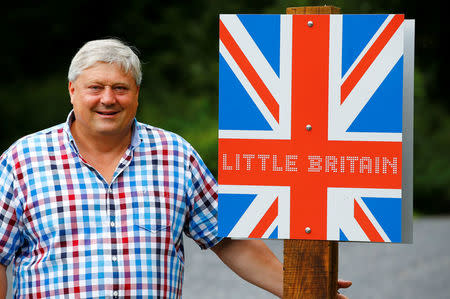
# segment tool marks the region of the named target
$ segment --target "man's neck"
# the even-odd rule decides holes
[[[73,122],[71,126],[71,132],[80,154],[86,162],[87,162],[92,166],[110,183],[114,172],[121,158],[127,149],[131,142],[132,134],[131,128],[122,134],[110,135],[93,135],[85,132]]]
[[[103,134],[92,134],[88,132],[83,132],[83,130],[76,125],[76,122],[73,122],[71,128],[71,132],[74,139],[80,152],[88,152],[94,154],[104,154],[121,152],[122,153],[126,150],[131,142],[131,138],[132,134],[131,128],[128,130],[120,134],[109,135]]]

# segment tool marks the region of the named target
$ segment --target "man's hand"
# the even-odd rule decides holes
[[[337,282],[338,288],[338,289],[345,288],[351,287],[352,283],[351,281],[341,280],[343,279],[338,279],[338,284]],[[349,298],[344,295],[339,293],[339,290],[338,292],[337,299],[347,299]]]

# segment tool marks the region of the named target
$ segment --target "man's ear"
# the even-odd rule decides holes
[[[137,89],[136,94],[136,100],[139,106],[139,99],[140,85],[136,85]]]
[[[73,103],[73,99],[74,89],[75,91],[74,83],[71,81],[69,81],[68,85],[68,89],[71,101],[72,105]]]

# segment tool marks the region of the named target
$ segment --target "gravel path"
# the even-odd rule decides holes
[[[380,298],[389,299],[416,298],[439,299],[450,299],[450,217],[421,218],[414,221],[414,239],[413,244],[378,244],[356,243],[341,243],[339,253],[339,276],[353,281],[353,286],[349,289],[342,292],[352,299]],[[193,242],[186,240],[186,252],[187,256],[183,299],[233,299],[274,298],[274,296],[243,281],[222,264],[211,251],[201,252]],[[267,241],[268,246],[282,259],[283,241]]]

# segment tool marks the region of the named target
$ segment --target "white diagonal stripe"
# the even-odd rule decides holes
[[[228,237],[243,238],[247,238],[278,196],[278,215],[275,220],[265,233],[269,235],[273,232],[272,226],[277,224],[278,228],[278,239],[290,239],[290,186],[263,186],[241,185],[219,185],[219,194],[227,193],[228,194],[257,194],[257,196],[230,233]]]
[[[237,15],[226,15],[220,15],[220,19],[225,26],[244,54],[261,79],[278,103],[279,103],[280,93],[280,80],[270,64],[266,59],[244,26],[239,19]]]
[[[269,238],[270,236],[278,225],[278,217],[279,219],[278,215],[271,224],[263,235],[262,238]]]
[[[272,196],[265,196],[262,194],[258,194],[256,197],[231,231],[229,235],[231,237],[240,237],[244,236],[248,237],[253,230],[265,214],[272,204],[276,198]]]
[[[347,238],[351,241],[366,241],[366,242],[370,241],[368,237],[367,237],[362,229],[354,218],[353,219],[349,218],[346,222],[342,223],[341,229]]]
[[[386,19],[382,24],[363,50],[350,67],[347,71],[345,75],[343,76],[341,84],[342,83],[344,82],[358,64],[376,40],[387,26],[393,18],[395,15],[390,14],[392,15],[388,15]]]
[[[354,217],[354,200],[356,200],[364,212],[382,237],[385,242],[391,242],[387,235],[360,197],[374,197],[397,198],[401,198],[402,194],[402,189],[396,189],[362,188],[343,188],[329,187],[327,190],[327,240],[339,240],[339,229],[341,229],[348,239],[350,241],[370,241]]]
[[[344,116],[345,122],[342,129],[347,130],[350,125],[378,88],[401,57],[403,54],[403,25],[401,25],[371,65],[355,86],[341,106],[341,112]]]
[[[220,52],[227,62],[251,98],[273,130],[219,130],[219,138],[256,139],[290,139],[291,133],[291,94],[292,72],[292,15],[284,15],[280,16],[280,78],[278,78],[270,65],[236,15],[220,15],[221,20],[235,40],[248,59],[264,83],[272,94],[279,106],[279,124],[275,119],[255,90],[221,41],[219,47]]]
[[[390,238],[387,235],[381,226],[368,208],[364,202],[360,197],[356,197],[355,199],[370,221],[374,226],[377,231],[385,242],[391,242]]]
[[[403,54],[403,25],[401,25],[396,32],[365,73],[344,101],[340,108],[340,129],[344,132],[348,129],[357,116],[361,111],[376,91]],[[393,133],[398,135],[401,142],[401,133]],[[366,135],[370,135],[370,133],[363,133]]]
[[[402,141],[402,133],[360,132],[345,132],[372,96],[403,54],[403,24],[399,27],[385,47],[378,56],[349,95],[342,105],[340,99],[342,40],[342,16],[336,15],[330,16],[330,57],[329,80],[329,93],[328,136],[329,140],[372,141]],[[375,38],[378,37],[381,31],[394,16],[389,16],[375,35],[370,43],[373,44]]]
[[[223,57],[229,66],[251,98],[263,116],[270,125],[272,129],[277,129],[279,125],[271,113],[258,94],[237,64],[221,40],[219,43],[219,49],[220,53]]]

